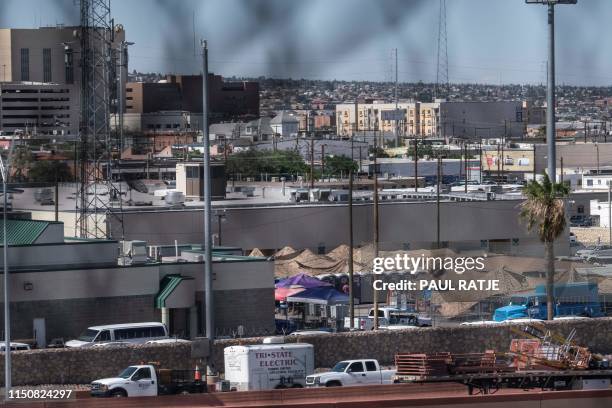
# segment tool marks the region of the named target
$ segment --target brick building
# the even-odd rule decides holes
[[[149,114],[159,112],[183,112],[201,114],[203,108],[202,99],[202,75],[168,75],[166,80],[162,82],[152,83],[131,82],[126,85],[126,114]],[[211,121],[215,122],[259,117],[259,86],[258,82],[240,81],[225,81],[222,76],[209,74],[209,104]]]

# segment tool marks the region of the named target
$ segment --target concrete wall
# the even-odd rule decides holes
[[[42,269],[47,270],[51,268],[60,268],[69,266],[73,268],[80,266],[103,266],[116,265],[118,254],[118,243],[115,241],[101,241],[97,242],[82,242],[34,245],[10,246],[8,256],[9,262],[9,266],[15,269]],[[3,254],[0,254],[0,260],[3,260]]]
[[[282,248],[288,245],[294,248],[310,248],[315,250],[322,246],[328,251],[348,242],[348,210],[345,204],[327,205],[291,205],[279,207],[226,207],[226,220],[222,225],[223,243],[247,249],[258,248],[267,249]],[[481,240],[500,240],[519,239],[514,254],[543,254],[543,247],[535,235],[527,232],[525,224],[519,220],[519,200],[501,200],[484,202],[442,202],[441,207],[441,242],[471,241],[479,246]],[[436,204],[429,202],[411,202],[407,203],[380,203],[380,238],[383,248],[400,249],[406,244],[416,243],[410,247],[417,250],[417,243],[436,242]],[[201,208],[192,210],[123,212],[126,239],[144,240],[151,244],[172,244],[178,236],[181,242],[201,242],[203,221]],[[357,246],[372,242],[372,203],[354,204],[354,241]],[[561,238],[557,250],[559,255],[569,253],[569,244],[566,238]],[[217,232],[217,223],[213,224],[213,233]]]
[[[315,367],[329,367],[338,361],[351,358],[376,358],[386,365],[392,364],[396,352],[410,352],[429,353],[443,351],[458,353],[481,352],[491,349],[507,351],[511,339],[516,337],[507,325],[493,327],[428,328],[393,332],[357,332],[330,335],[286,338],[291,342],[301,341],[315,345]],[[159,361],[162,366],[180,369],[192,369],[196,363],[191,360],[191,348],[189,344],[130,346],[116,348],[39,350],[13,353],[13,385],[34,384],[87,383],[99,378],[115,375],[128,365],[144,361]],[[576,342],[587,346],[593,351],[607,354],[612,353],[612,317],[590,320],[568,321],[545,323],[552,329],[567,335],[572,328],[577,328]],[[261,342],[261,337],[237,340],[217,340],[214,347],[215,366],[223,371],[223,348],[238,344],[255,344]],[[0,383],[4,380],[3,357],[0,361]]]

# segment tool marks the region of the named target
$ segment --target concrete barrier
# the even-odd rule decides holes
[[[509,325],[479,327],[431,328],[412,329],[401,331],[356,332],[314,336],[286,336],[286,342],[305,342],[315,345],[315,367],[330,367],[337,361],[354,358],[376,358],[384,364],[392,364],[396,352],[413,352],[426,353],[444,351],[456,353],[482,352],[486,350],[507,351],[511,339],[517,336]],[[115,375],[127,366],[144,361],[158,361],[162,366],[180,369],[193,369],[196,363],[191,358],[191,344],[178,343],[80,349],[50,349],[12,352],[13,385],[56,384],[84,384],[96,379]],[[558,321],[545,324],[553,330],[565,334],[576,328],[577,333],[575,340],[580,344],[587,346],[593,351],[605,354],[612,354],[612,318]],[[223,371],[223,349],[229,345],[261,343],[262,338],[218,340],[213,347],[215,365],[218,370]],[[0,356],[0,383],[4,382],[4,358]]]

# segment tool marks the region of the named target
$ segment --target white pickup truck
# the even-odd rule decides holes
[[[307,376],[306,379],[306,387],[312,387],[352,386],[374,384],[392,384],[397,370],[382,370],[377,360],[371,359],[361,359],[359,360],[347,360],[339,362],[333,367],[331,371]]]
[[[202,376],[193,370],[182,370],[160,369],[151,364],[146,365],[134,365],[128,367],[116,377],[107,378],[96,380],[91,383],[91,396],[96,397],[119,397],[152,396],[171,394],[180,394],[199,393],[206,392],[206,383],[195,377]]]

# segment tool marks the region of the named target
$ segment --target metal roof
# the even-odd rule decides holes
[[[6,226],[9,245],[33,245],[47,227],[52,223],[48,221],[30,220],[14,220],[8,219]],[[4,234],[3,221],[0,219],[0,243],[4,245]]]

